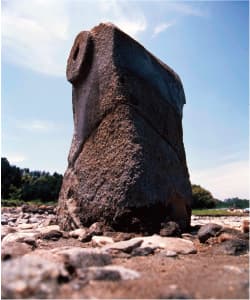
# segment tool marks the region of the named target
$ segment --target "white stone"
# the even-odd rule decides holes
[[[86,234],[87,230],[84,228],[78,228],[80,229],[76,229],[74,230],[69,232],[69,236],[75,238],[79,238],[79,239],[83,238]]]
[[[95,246],[103,246],[109,244],[113,244],[114,242],[114,241],[111,237],[103,236],[93,236],[92,239],[92,244]]]
[[[192,241],[180,238],[170,237],[162,237],[158,235],[154,235],[149,237],[145,237],[141,246],[142,247],[150,247],[163,248],[163,249],[176,252],[178,254],[187,254],[196,253],[197,251]]]
[[[12,259],[2,263],[2,297],[5,299],[13,299],[30,298],[34,299],[43,298],[55,298],[59,287],[57,280],[60,274],[65,275],[67,274],[62,265],[57,263],[54,263],[44,259],[39,256],[33,254],[29,254],[20,258]]]
[[[140,278],[140,274],[136,271],[117,265],[109,265],[111,266],[97,267],[91,267],[86,270],[88,278],[92,280],[132,280]]]
[[[126,242],[132,245],[137,243],[135,242],[141,242],[140,247],[143,248],[149,247],[153,249],[157,249],[158,248],[176,252],[178,254],[187,254],[196,253],[197,251],[192,241],[180,238],[172,237],[162,237],[158,235],[155,234],[151,236],[134,238],[130,240],[123,242]],[[117,249],[119,247],[115,248],[115,245],[119,243],[116,243],[112,245],[108,245],[103,248],[110,248]]]
[[[234,272],[239,274],[243,273],[243,270],[241,268],[231,265],[225,265],[224,264],[223,269],[230,272]]]
[[[3,238],[2,242],[2,246],[3,246],[8,243],[13,242],[23,241],[26,238],[31,238],[36,239],[39,235],[39,233],[37,232],[17,232],[13,233],[10,233],[6,236]]]
[[[1,226],[1,239],[2,241],[4,237],[11,233],[13,233],[17,231],[15,228],[8,226]]]
[[[58,255],[62,257],[64,261],[67,261],[68,263],[76,268],[84,268],[92,266],[103,266],[111,263],[111,257],[109,254],[105,253],[99,249],[90,248],[72,247],[59,247],[61,248],[56,248],[51,250],[50,253]]]
[[[138,247],[142,244],[143,240],[143,238],[134,238],[129,240],[117,242],[112,244],[106,245],[103,247],[101,248],[105,251],[116,250],[118,250],[126,252],[130,252],[134,249]]]
[[[39,223],[40,220],[37,218],[29,218],[29,223],[33,223],[31,224],[35,223]]]
[[[34,228],[34,224],[20,224],[19,223],[18,228],[23,229],[30,229]]]
[[[174,251],[168,250],[164,250],[159,253],[163,256],[170,257],[176,257],[177,255],[178,254]]]
[[[46,234],[53,230],[60,231],[60,227],[57,225],[49,225],[51,226],[47,226],[38,228],[36,229],[42,234]]]

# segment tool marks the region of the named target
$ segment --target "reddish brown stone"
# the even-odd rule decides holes
[[[101,24],[88,32],[84,31],[77,36],[68,59],[67,76],[73,87],[74,134],[68,160],[68,167],[65,174],[59,200],[57,215],[58,222],[63,229],[67,230],[90,225],[95,222],[103,222],[120,231],[159,231],[161,223],[171,220],[177,222],[184,231],[190,224],[191,202],[191,189],[184,150],[182,128],[182,108],[185,102],[185,97],[181,81],[175,72],[151,54],[142,46],[112,24]]]

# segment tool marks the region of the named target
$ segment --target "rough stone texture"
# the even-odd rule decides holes
[[[33,246],[28,244],[29,243],[13,242],[8,242],[10,243],[5,243],[4,246],[1,247],[1,258],[2,260],[6,260],[18,257],[28,253],[32,251],[34,247]]]
[[[161,223],[172,220],[178,223],[183,231],[189,227],[191,211],[191,190],[184,149],[182,127],[182,109],[185,102],[185,96],[180,79],[174,71],[151,54],[142,46],[112,24],[101,24],[90,31],[83,31],[77,36],[69,56],[67,68],[67,78],[73,85],[73,95],[74,134],[68,160],[68,167],[64,176],[57,213],[57,222],[65,231],[90,225],[95,222],[104,222],[121,231],[138,231],[159,232]]]
[[[205,225],[204,225],[199,229],[198,233],[198,237],[200,241],[200,242],[205,243],[209,238],[214,237],[219,233],[222,228],[222,226],[214,223],[209,223]]]
[[[52,250],[51,253],[61,256],[65,262],[71,266],[75,268],[85,268],[91,266],[103,266],[111,263],[111,256],[108,254],[98,249],[90,248],[70,247],[67,247],[63,248],[57,248]]]
[[[244,233],[239,230],[232,228],[228,227],[224,227],[218,232],[218,236],[221,241],[229,239],[249,239],[249,235],[248,233]],[[227,237],[229,238],[224,238]]]
[[[135,239],[131,239],[126,241],[122,241],[111,244],[109,244],[103,247],[103,249],[107,251],[110,250],[118,250],[123,251],[129,253],[134,249],[138,247],[142,244],[143,240],[144,239],[140,239],[136,238]]]
[[[2,263],[2,281],[1,290],[3,299],[13,299],[31,298],[35,299],[54,298],[56,295],[58,288],[58,278],[63,275],[64,275],[65,271],[62,265],[47,261],[40,257],[35,255],[29,255],[7,261]]]
[[[131,238],[135,237],[135,234],[131,233],[121,232],[116,232],[114,236],[113,235],[114,242],[126,241],[127,240],[131,239]]]
[[[192,234],[181,234],[194,242],[185,243],[185,239],[168,238],[156,236],[149,237],[144,235],[133,233],[110,232],[107,236],[92,236],[92,242],[86,244],[71,238],[62,237],[57,241],[45,240],[41,239],[41,235],[52,230],[58,230],[58,227],[46,227],[48,215],[41,215],[36,229],[19,228],[19,221],[33,217],[33,212],[24,214],[17,208],[2,208],[8,220],[17,219],[14,225],[2,225],[3,235],[7,234],[2,245],[2,298],[35,299],[45,298],[52,299],[128,299],[189,298],[194,297],[198,299],[249,299],[249,272],[248,235],[240,231],[242,220],[234,217],[228,217],[226,224],[224,218],[218,217],[208,219],[204,217],[200,219],[201,223],[206,222],[221,222],[223,226],[232,224],[232,228],[222,228],[216,235],[208,240],[214,239],[215,243],[207,244],[198,243],[197,230]],[[145,240],[143,244],[135,248],[129,253],[118,250],[113,250],[108,253],[101,249],[92,248],[96,238],[105,240],[110,237],[117,241],[126,240],[136,237]],[[141,277],[126,281],[121,276],[121,267],[138,272]],[[182,251],[193,253],[194,245],[198,254],[182,255]],[[76,237],[84,233],[84,228],[72,234]],[[25,254],[21,259],[14,256]],[[97,230],[95,223],[91,230]],[[180,251],[173,251],[176,245]],[[72,233],[67,232],[69,237]],[[113,262],[115,266],[109,265]],[[101,242],[99,247],[103,247]],[[168,250],[170,245],[172,250]]]
[[[249,233],[249,227],[250,221],[248,220],[243,220],[242,225],[242,229],[243,233]]]
[[[160,235],[164,237],[165,236],[170,236],[181,237],[181,231],[179,225],[175,222],[169,221],[171,222],[167,222],[160,231]]]
[[[17,230],[11,227],[7,226],[1,226],[1,240],[10,233],[13,233],[17,231]]]
[[[162,249],[176,252],[178,254],[193,254],[197,252],[193,242],[191,241],[179,238],[169,237],[162,237],[158,235],[155,235],[147,237],[143,237],[143,242],[140,247],[144,248],[145,247],[150,247],[155,249],[158,248]],[[135,238],[132,240],[136,240],[140,238]]]
[[[213,251],[216,254],[236,255],[241,255],[247,253],[249,250],[249,242],[246,240],[236,239],[232,239],[223,242],[215,247]]]
[[[1,225],[7,225],[8,224],[8,220],[6,218],[2,217],[1,218]]]
[[[86,237],[86,233],[87,229],[83,228],[78,228],[80,229],[76,229],[69,232],[69,236],[75,238],[77,238],[82,239],[85,235]]]
[[[192,254],[197,252],[193,242],[185,239],[170,237],[162,237],[155,234],[155,235],[144,237],[139,237],[128,240],[107,245],[101,248],[106,251],[113,250],[118,250],[126,252],[130,252],[139,247],[142,248],[146,248],[157,249],[157,248],[171,251],[175,251],[178,254]]]
[[[34,227],[34,225],[32,224],[19,224],[18,227],[19,229],[24,230],[29,229],[33,229]]]
[[[46,233],[42,234],[41,238],[44,239],[49,240],[53,240],[55,241],[59,239],[63,236],[62,232],[57,230],[52,230]]]
[[[47,226],[36,229],[40,231],[39,232],[43,235],[49,234],[51,231],[59,231],[60,229],[58,225],[49,225],[51,226]]]
[[[167,257],[176,257],[177,255],[178,254],[174,251],[168,250],[164,250],[159,253],[159,254],[164,257],[164,256]]]
[[[132,250],[131,255],[134,256],[146,256],[152,254],[154,254],[154,249],[150,248],[152,247],[147,247],[143,248],[139,247],[140,248],[136,248]]]
[[[111,244],[115,242],[114,241],[111,237],[103,236],[93,236],[92,239],[92,245],[97,246],[102,246],[107,244]]]
[[[13,232],[15,233],[11,233],[4,237],[2,241],[2,246],[6,246],[4,245],[11,242],[25,242],[25,239],[28,238],[32,238],[37,239],[35,238],[39,237],[39,233],[35,232]]]
[[[87,274],[86,275],[89,280],[109,280],[113,281],[122,280],[130,280],[137,279],[141,276],[140,275],[139,273],[133,270],[125,268],[121,266],[113,265],[109,266],[99,267],[91,267],[83,271]]]

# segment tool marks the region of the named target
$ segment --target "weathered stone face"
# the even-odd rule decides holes
[[[145,231],[154,232],[159,231],[161,223],[172,220],[178,223],[183,230],[189,226],[191,210],[191,189],[186,162],[182,133],[182,108],[185,102],[185,96],[181,82],[177,74],[151,54],[143,47],[112,24],[101,24],[88,32],[82,32],[77,36],[68,60],[67,71],[67,78],[73,85],[74,134],[68,160],[68,167],[64,177],[58,205],[57,220],[62,228],[68,230],[84,226],[88,226],[97,221],[102,221],[122,231]]]

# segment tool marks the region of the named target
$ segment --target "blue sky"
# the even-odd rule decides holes
[[[230,1],[219,2],[181,1],[102,1],[92,0],[88,1],[72,0],[2,0],[2,155],[8,158],[12,164],[33,169],[64,173],[67,165],[67,158],[73,132],[71,97],[71,85],[66,81],[65,71],[67,58],[75,36],[80,31],[89,29],[103,21],[112,22],[139,41],[150,51],[175,70],[181,77],[184,87],[187,103],[184,107],[183,119],[184,141],[191,181],[210,190],[215,197],[222,199],[235,196],[249,198],[248,129],[249,98],[248,81],[249,51],[248,28],[248,1]]]

